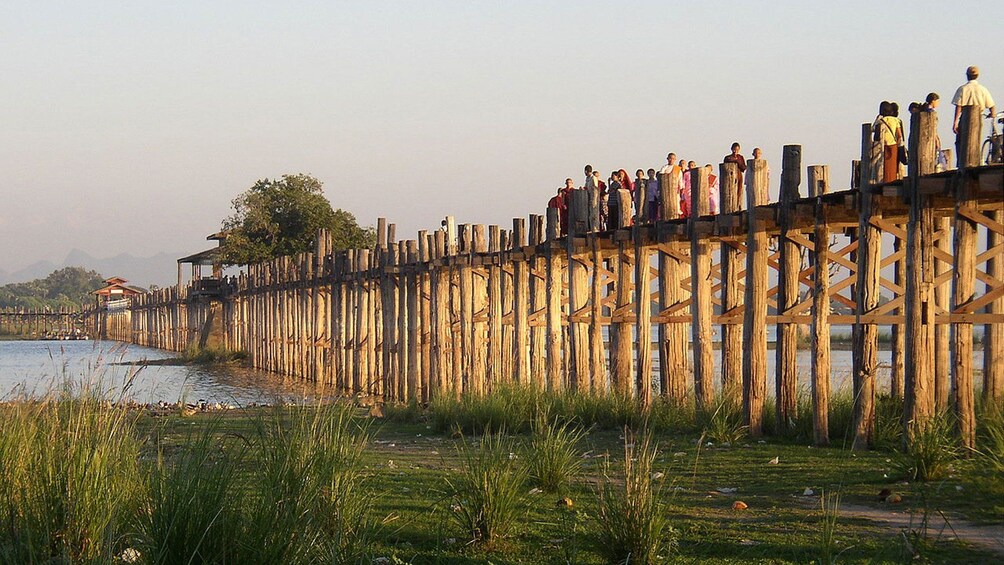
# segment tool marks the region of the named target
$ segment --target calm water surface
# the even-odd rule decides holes
[[[265,372],[237,367],[165,364],[156,364],[176,357],[174,353],[140,346],[107,341],[0,341],[0,400],[24,393],[39,395],[66,381],[97,384],[114,397],[126,382],[132,380],[126,395],[138,402],[174,402],[183,399],[191,403],[200,400],[245,405],[252,402],[271,403],[281,399],[312,399],[326,394],[311,385]],[[832,355],[832,388],[836,391],[851,388],[851,351],[833,350]],[[801,349],[798,353],[799,385],[806,388],[810,387],[811,353]],[[880,371],[877,385],[880,392],[888,391],[891,351],[881,351],[879,355]],[[768,352],[768,396],[774,388],[774,350]],[[982,352],[977,350],[974,356],[977,385],[981,384]],[[720,371],[720,350],[713,353],[716,374]],[[658,358],[654,355],[654,380],[658,380]]]
[[[253,402],[272,403],[281,399],[299,399],[316,397],[313,385],[304,385],[269,373],[234,367],[216,366],[188,366],[172,364],[155,364],[176,357],[175,353],[111,341],[0,341],[0,399],[7,399],[20,394],[41,395],[64,382],[87,383],[100,386],[111,398],[116,398],[126,382],[131,382],[125,395],[138,402],[175,402],[183,399],[189,402],[204,401],[245,405]]]

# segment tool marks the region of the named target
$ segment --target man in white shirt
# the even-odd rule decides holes
[[[673,170],[674,166],[674,162],[676,159],[676,153],[669,153],[667,156],[667,165],[663,166],[660,170],[660,174],[670,174]]]
[[[977,82],[979,74],[979,70],[977,66],[970,66],[966,71],[968,82],[958,88],[952,100],[956,108],[953,126],[953,132],[957,134],[959,122],[961,115],[961,108],[964,106],[978,106],[984,109],[989,109],[988,117],[992,119],[996,112],[995,104],[988,90]]]

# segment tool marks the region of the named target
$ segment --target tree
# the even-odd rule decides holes
[[[322,228],[330,231],[334,250],[370,247],[376,242],[374,229],[360,227],[352,213],[339,209],[333,209],[329,201],[324,197],[321,182],[308,174],[285,175],[280,179],[263,179],[233,200],[234,214],[222,222],[227,236],[223,248],[223,262],[228,265],[244,265],[260,262],[275,257],[310,251],[313,247],[317,230]]]
[[[0,287],[0,308],[7,307],[41,308],[78,307],[83,302],[91,301],[90,292],[104,286],[103,277],[94,271],[88,270],[82,267],[65,267],[50,274],[44,278],[22,283],[13,283]]]

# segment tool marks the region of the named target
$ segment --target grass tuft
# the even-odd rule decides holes
[[[358,427],[353,421],[351,406],[331,404],[305,408],[287,407],[277,408],[257,420],[252,447],[259,455],[259,467],[255,474],[256,492],[250,498],[242,533],[242,548],[248,554],[239,556],[238,561],[269,563],[304,563],[320,557],[325,561],[344,563],[361,560],[374,527],[369,517],[372,498],[363,488],[364,478],[361,458],[369,439],[368,429]]]
[[[703,429],[703,437],[717,444],[735,444],[740,442],[748,436],[748,427],[745,423],[745,419],[742,408],[739,404],[724,397],[718,397],[714,407],[714,411],[701,417]]]
[[[462,439],[457,446],[457,453],[461,466],[459,472],[446,478],[452,505],[450,515],[473,543],[481,543],[489,546],[512,536],[526,512],[525,503],[525,484],[527,477],[527,468],[515,456],[516,446],[512,439],[499,433],[483,435],[475,448]]]
[[[912,438],[907,442],[907,446],[897,456],[894,467],[906,480],[923,482],[945,478],[949,475],[961,452],[952,423],[947,415],[939,414],[930,419],[926,424],[915,426]]]
[[[568,422],[559,424],[552,422],[542,413],[537,417],[534,427],[534,431],[527,454],[530,480],[544,491],[550,493],[561,492],[572,479],[577,476],[581,468],[581,458],[578,451],[578,446],[585,434],[583,430],[572,427]]]
[[[675,546],[676,536],[665,515],[661,486],[653,485],[653,469],[658,453],[648,432],[644,432],[639,436],[625,430],[623,473],[618,476],[613,472],[610,462],[606,461],[601,480],[596,488],[597,502],[597,547],[600,553],[612,563],[645,565],[658,562],[666,558],[665,554]]]

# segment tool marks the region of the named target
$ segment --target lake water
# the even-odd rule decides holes
[[[0,400],[22,393],[40,395],[66,381],[98,384],[113,396],[131,379],[128,396],[138,402],[174,402],[183,399],[189,402],[204,401],[246,405],[250,403],[272,403],[278,400],[314,398],[319,394],[314,385],[260,371],[230,366],[156,364],[177,357],[174,353],[140,346],[109,341],[0,341]],[[852,354],[846,350],[833,350],[832,355],[832,390],[850,389]],[[888,391],[891,351],[881,351],[879,355],[880,371],[878,382],[879,391]],[[812,354],[807,350],[799,350],[799,386],[808,388]],[[774,389],[774,350],[768,352],[768,396]],[[982,351],[976,350],[974,357],[977,386],[981,384]],[[720,369],[720,350],[713,353],[716,375]],[[654,380],[658,380],[658,358],[654,355]]]
[[[126,393],[129,398],[142,403],[187,401],[193,403],[201,400],[239,405],[254,403],[273,403],[278,400],[314,398],[314,385],[306,385],[265,372],[227,366],[155,364],[176,357],[176,353],[111,341],[0,341],[0,400],[24,393],[39,396],[65,382],[95,384],[107,392],[109,398],[117,398],[125,382],[132,380]]]

